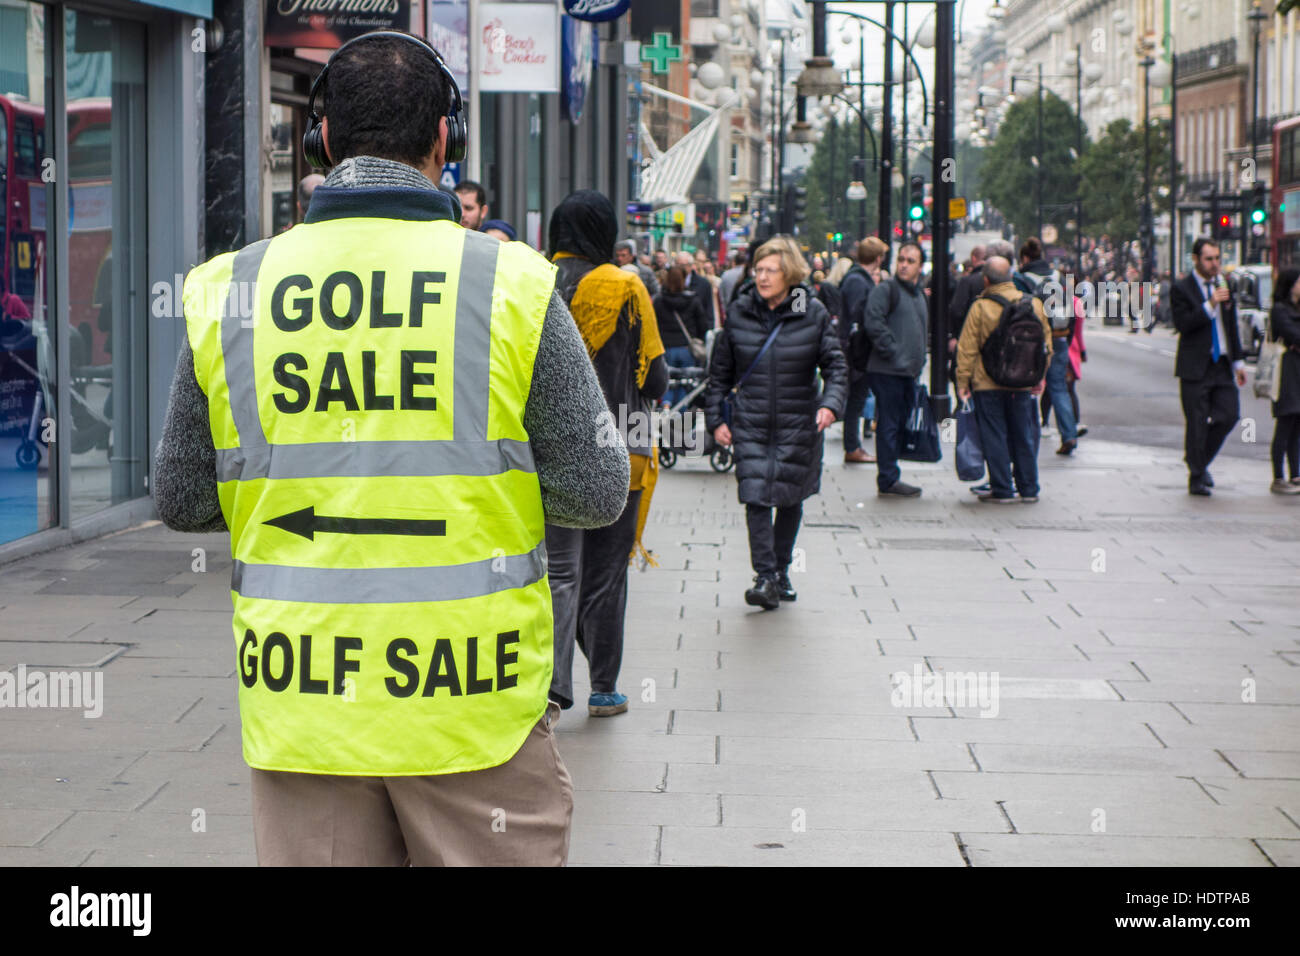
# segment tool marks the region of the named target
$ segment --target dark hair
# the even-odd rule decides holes
[[[912,240],[906,240],[899,245],[895,254],[905,248],[911,247],[917,249],[921,265],[926,262],[926,255],[924,249],[919,242]]]
[[[1297,281],[1300,281],[1300,267],[1287,267],[1280,270],[1273,291],[1273,302],[1291,304],[1290,294]]]
[[[665,291],[671,293],[682,293],[685,287],[685,274],[683,269],[679,266],[673,265],[666,270],[663,283]]]
[[[1027,258],[1031,261],[1042,259],[1044,255],[1043,247],[1039,239],[1035,237],[1028,237],[1019,249],[1019,256]]]
[[[432,56],[407,39],[380,36],[355,44],[337,54],[330,67],[324,90],[323,111],[329,122],[329,151],[336,164],[354,156],[369,155],[419,166],[433,150],[441,120],[451,109],[451,92],[442,71]]]
[[[483,186],[476,181],[468,180],[463,180],[456,184],[454,191],[458,194],[467,194],[472,193],[475,195],[476,203],[479,207],[485,205],[487,200],[486,193]]]
[[[1199,258],[1204,248],[1208,246],[1212,246],[1217,249],[1221,248],[1219,242],[1209,237],[1198,237],[1194,242],[1192,250],[1194,258]]]

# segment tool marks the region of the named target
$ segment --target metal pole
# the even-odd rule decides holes
[[[785,107],[784,91],[785,86],[786,38],[783,34],[781,39],[780,50],[779,81],[779,106],[777,116],[777,137],[776,170],[775,174],[777,201],[781,202],[780,195],[783,189],[783,167],[785,136],[785,125],[784,121]]]
[[[1258,149],[1258,80],[1260,17],[1259,5],[1256,1],[1251,15],[1253,30],[1252,71],[1252,117],[1250,137],[1251,145],[1251,169],[1255,182],[1259,181],[1258,163],[1257,159]],[[1254,244],[1253,227],[1248,222],[1245,213],[1245,203],[1242,203],[1241,225],[1243,240],[1243,258],[1245,262],[1254,262]]]
[[[1081,44],[1076,43],[1076,65],[1076,171],[1082,159],[1082,67]],[[1082,277],[1082,213],[1081,176],[1076,181],[1075,221],[1076,243],[1076,272]]]
[[[1179,222],[1177,198],[1178,194],[1177,105],[1177,81],[1176,54],[1173,49],[1174,43],[1171,32],[1170,48],[1171,84],[1170,171],[1171,219],[1170,250],[1170,267],[1169,272],[1171,281],[1177,278],[1179,265],[1179,246],[1181,227]]]
[[[901,99],[901,125],[902,135],[900,156],[901,174],[904,190],[910,182],[910,166],[908,146],[908,71],[909,61],[906,55],[910,50],[908,32],[908,5],[904,3],[902,34],[905,55],[902,64]],[[905,196],[900,196],[900,211],[909,200]],[[905,235],[903,239],[914,238],[910,235]]]
[[[859,21],[859,154],[863,163],[860,179],[865,187],[865,147],[866,125],[865,100],[865,80],[864,37],[865,29]],[[858,234],[856,239],[860,240],[866,237],[866,198],[859,201]]]
[[[1043,155],[1043,124],[1042,65],[1040,61],[1037,70],[1038,75],[1037,92],[1037,160],[1035,182],[1037,213],[1037,236],[1041,243],[1043,234],[1042,187],[1042,172],[1044,164]]]
[[[1143,261],[1142,278],[1145,283],[1152,280],[1151,248],[1152,242],[1152,219],[1149,134],[1150,130],[1149,109],[1149,70],[1154,61],[1149,53],[1140,64],[1144,70],[1143,106],[1144,190],[1142,236]]]
[[[830,137],[830,160],[828,206],[829,218],[832,233],[837,231],[835,226],[836,208],[836,159],[837,121],[833,110],[835,102],[832,100],[827,107],[831,110],[829,129]]]
[[[932,275],[929,305],[931,338],[930,386],[932,408],[937,420],[948,418],[950,407],[947,376],[947,307],[949,299],[949,268],[951,257],[950,243],[952,224],[949,218],[949,203],[952,193],[952,185],[945,176],[954,149],[953,104],[955,93],[954,61],[955,57],[955,4],[950,0],[937,0],[935,12],[935,84],[932,163]]]
[[[885,12],[886,35],[884,39],[884,76],[885,84],[882,96],[882,132],[880,148],[880,185],[878,219],[878,236],[888,244],[893,244],[893,234],[891,206],[893,163],[892,99],[893,39],[892,35],[894,4],[893,0],[886,0]],[[884,255],[883,268],[889,268],[891,255],[888,249]]]

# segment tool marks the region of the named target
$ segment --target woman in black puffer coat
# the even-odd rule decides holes
[[[706,424],[721,445],[734,445],[739,499],[745,505],[755,585],[745,593],[746,603],[770,609],[797,597],[787,576],[805,498],[819,492],[824,428],[842,415],[848,389],[848,369],[828,312],[804,281],[809,271],[794,241],[778,237],[760,246],[754,257],[754,283],[739,292],[728,309],[726,322],[713,350],[706,399]],[[752,371],[731,399],[732,421],[729,427],[723,419],[723,400],[752,365]],[[760,358],[764,343],[777,325],[781,330]],[[820,367],[825,387],[819,394],[815,377]]]

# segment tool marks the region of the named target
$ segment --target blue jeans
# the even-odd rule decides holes
[[[1068,337],[1062,336],[1053,338],[1053,351],[1047,371],[1046,386],[1057,421],[1062,442],[1069,441],[1077,439],[1077,423],[1075,419],[1066,376],[1070,367]]]
[[[674,346],[666,349],[664,354],[665,364],[671,369],[676,368],[695,367],[695,362],[689,347],[685,346]],[[676,405],[687,394],[687,390],[681,386],[669,387],[663,399],[671,405]]]
[[[866,373],[851,373],[851,383],[845,410],[843,447],[846,453],[860,449],[862,444],[861,423],[864,416],[865,407],[870,397],[870,393]],[[874,399],[871,399],[872,409],[874,414]]]
[[[997,498],[1013,498],[1017,490],[1022,497],[1036,497],[1039,492],[1035,434],[1040,431],[1035,396],[1028,392],[993,389],[973,392],[974,406],[992,493]]]
[[[915,382],[913,377],[879,373],[868,373],[869,386],[876,398],[877,424],[875,446],[878,468],[877,480],[878,490],[885,491],[901,478],[898,460],[901,447],[902,433],[912,409],[915,391]]]

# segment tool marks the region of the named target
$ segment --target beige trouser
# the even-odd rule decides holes
[[[513,758],[501,766],[478,771],[430,776],[343,776],[252,770],[252,807],[258,863],[264,866],[382,866],[493,865],[558,866],[567,862],[573,801],[571,778],[556,748],[553,726],[560,710],[553,702]]]

